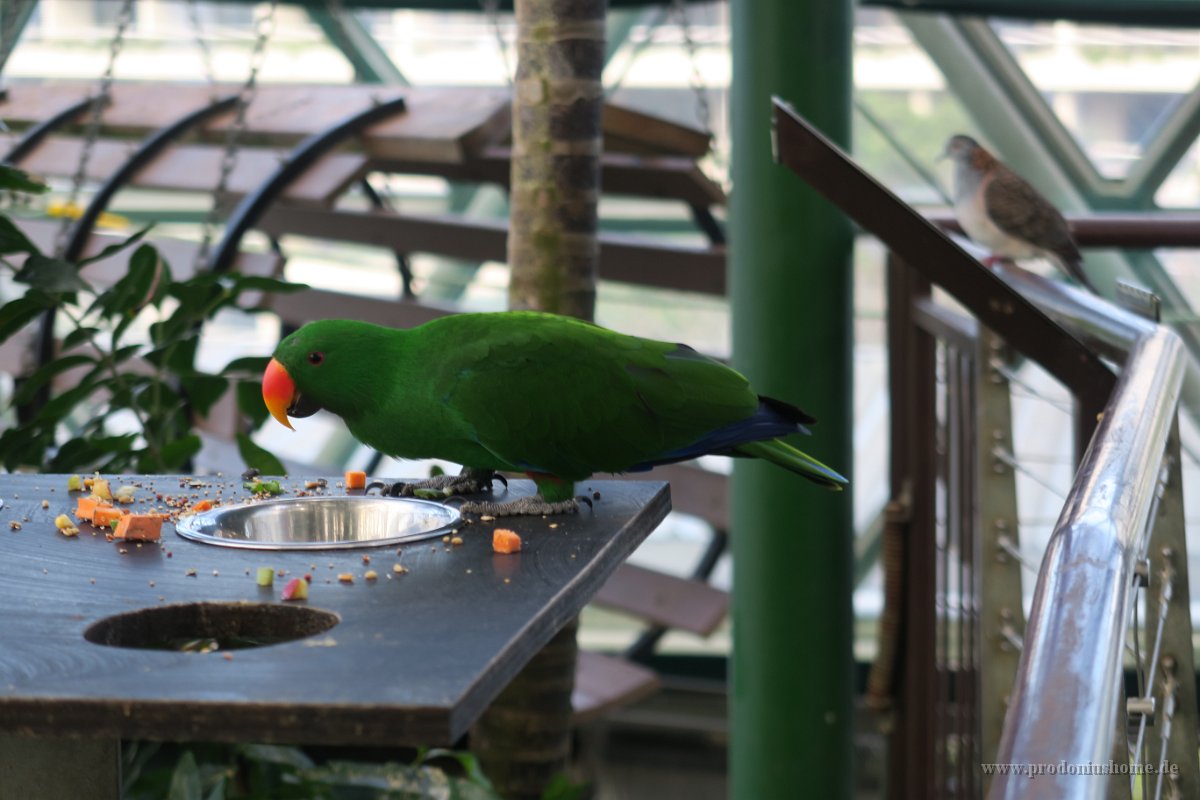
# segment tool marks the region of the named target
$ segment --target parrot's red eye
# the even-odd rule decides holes
[[[308,359],[310,363],[315,366],[319,365],[323,362],[324,358],[324,354],[320,352],[312,352],[308,354]]]

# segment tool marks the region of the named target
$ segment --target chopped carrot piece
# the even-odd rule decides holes
[[[97,508],[106,507],[111,507],[111,504],[105,502],[94,495],[77,498],[77,507],[75,511],[76,517],[82,520],[89,521],[93,521],[93,517]]]
[[[345,472],[344,477],[345,489],[363,489],[366,485],[366,474],[364,471],[350,470]]]
[[[198,513],[210,510],[213,508],[213,504],[211,500],[206,499],[198,502],[191,507],[189,511],[194,513]]]
[[[515,553],[521,551],[521,538],[517,533],[509,529],[501,528],[496,528],[493,533],[493,549],[495,553],[508,554]]]
[[[127,510],[115,508],[110,506],[102,505],[98,505],[94,510],[91,520],[94,525],[98,527],[109,527],[114,520],[118,520],[129,513]]]
[[[130,540],[155,541],[160,540],[163,516],[158,514],[143,515],[139,514],[129,514],[122,517],[114,533],[115,538]]]

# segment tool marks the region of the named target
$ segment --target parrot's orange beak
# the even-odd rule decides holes
[[[296,391],[294,382],[284,366],[273,357],[265,370],[262,383],[262,391],[264,402],[271,415],[280,423],[290,429],[295,430],[288,418],[287,411],[293,405]]]

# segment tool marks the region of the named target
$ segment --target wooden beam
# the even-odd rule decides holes
[[[136,175],[129,185],[135,188],[210,193],[215,187],[224,149],[211,145],[193,145],[170,146]],[[329,205],[350,185],[368,171],[368,159],[360,154],[341,153],[325,156],[284,191],[287,202]],[[51,136],[21,163],[22,169],[42,177],[72,178],[84,145],[79,137]],[[236,168],[231,172],[227,187],[229,194],[237,196],[253,191],[274,172],[285,153],[279,149],[241,148],[238,153]],[[135,142],[109,139],[96,140],[87,168],[87,178],[98,181],[107,178],[126,160],[136,147]],[[0,152],[19,137],[0,135]]]
[[[369,86],[306,86],[271,84],[260,86],[247,115],[242,142],[249,147],[265,146],[290,149],[304,139],[380,101],[404,96],[408,112],[372,127],[361,139],[360,148],[372,157],[424,161],[460,162],[482,147],[500,140],[508,132],[510,117],[508,88],[460,88],[448,87],[404,88]],[[208,86],[171,83],[120,83],[113,85],[112,102],[102,114],[102,137],[141,138],[209,102],[212,92]],[[94,90],[92,83],[47,81],[11,85],[7,99],[0,102],[0,117],[16,130],[34,124]],[[202,140],[220,145],[235,116],[231,113],[217,118],[197,133]],[[217,87],[216,92],[236,91],[236,85]]]
[[[292,234],[367,244],[404,252],[424,252],[477,261],[506,261],[507,224],[502,221],[466,219],[460,217],[404,214],[383,211],[361,212],[275,207],[265,214],[259,227],[273,235]],[[605,233],[599,236],[601,245],[600,276],[604,279],[648,286],[724,296],[726,284],[724,247],[703,248],[662,245],[634,236]]]
[[[678,156],[638,156],[624,153],[606,152],[601,158],[601,185],[605,194],[610,194],[680,200],[688,204],[706,207],[726,205],[727,198],[720,186],[708,178],[690,158]],[[501,146],[488,146],[476,156],[456,164],[389,160],[374,161],[371,168],[384,172],[436,175],[450,180],[508,185],[510,176],[509,148]]]

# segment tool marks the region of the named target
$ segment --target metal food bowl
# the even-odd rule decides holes
[[[338,549],[382,546],[442,536],[460,521],[461,516],[457,509],[420,499],[361,496],[339,496],[284,499],[217,508],[181,518],[176,524],[176,532],[185,538],[206,543],[231,547],[276,550]]]

